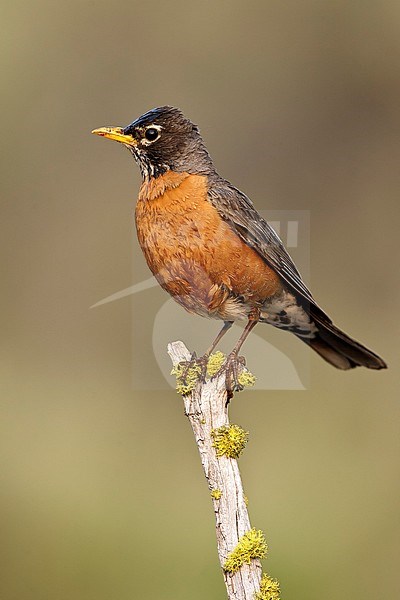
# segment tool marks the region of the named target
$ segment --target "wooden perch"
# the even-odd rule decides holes
[[[265,597],[259,593],[262,574],[262,567],[259,559],[265,556],[267,548],[262,532],[251,528],[242,482],[236,457],[240,454],[247,440],[247,434],[237,426],[229,424],[227,397],[225,386],[225,374],[218,376],[204,382],[199,382],[190,393],[183,395],[185,413],[191,424],[214,506],[218,554],[222,569],[229,600],[252,600]],[[191,360],[191,354],[181,341],[168,344],[168,352],[175,368],[180,362]],[[267,597],[279,598],[279,586],[275,580],[269,580],[276,589],[276,594]]]

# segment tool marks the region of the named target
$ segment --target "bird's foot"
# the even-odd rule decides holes
[[[180,384],[183,390],[187,390],[186,394],[193,389],[198,381],[204,382],[207,374],[208,355],[197,357],[195,352],[193,352],[190,359],[186,361],[182,361],[178,364],[180,369],[179,376]]]
[[[246,363],[244,356],[238,356],[235,352],[231,352],[228,356],[226,360],[216,375],[220,375],[223,371],[225,374],[225,382],[228,398],[228,402],[233,396],[235,392],[243,391],[244,385],[239,381],[241,373]]]
[[[171,372],[177,376],[177,391],[183,395],[188,394],[194,390],[199,381],[203,383],[208,380],[223,374],[225,375],[225,385],[229,402],[235,392],[241,391],[247,386],[253,386],[256,378],[245,368],[246,362],[244,356],[240,356],[235,352],[231,352],[226,358],[221,352],[217,352],[211,355],[207,353],[198,358],[194,352],[188,361],[181,361]]]

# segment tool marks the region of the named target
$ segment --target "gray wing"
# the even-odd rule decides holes
[[[211,183],[209,190],[209,200],[218,211],[221,216],[243,240],[247,244],[255,250],[278,274],[318,327],[318,334],[315,339],[307,340],[314,349],[326,360],[338,368],[347,369],[357,366],[363,366],[374,369],[384,369],[387,365],[380,357],[336,327],[329,318],[316,303],[280,239],[273,229],[258,213],[248,198],[228,182],[218,179]]]
[[[329,318],[316,303],[311,293],[303,281],[299,272],[279,237],[273,229],[259,214],[248,197],[225,180],[218,180],[210,185],[208,192],[209,200],[218,211],[222,217],[245,243],[256,251],[277,273],[296,296],[307,312],[331,324]]]

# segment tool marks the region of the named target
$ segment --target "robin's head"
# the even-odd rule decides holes
[[[94,130],[92,133],[121,142],[130,150],[139,166],[144,180],[161,175],[168,170],[179,172],[199,173],[206,174],[214,171],[212,161],[200,135],[198,127],[185,117],[179,109],[168,106],[164,106],[149,111],[124,128],[118,127],[106,127]]]

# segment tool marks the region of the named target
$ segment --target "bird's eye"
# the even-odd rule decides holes
[[[154,127],[150,127],[146,130],[145,134],[145,138],[150,142],[152,142],[156,140],[160,135],[160,134],[159,130]]]

